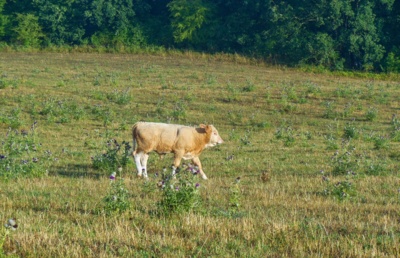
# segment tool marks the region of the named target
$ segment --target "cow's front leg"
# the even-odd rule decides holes
[[[202,167],[199,157],[195,157],[192,159],[194,164],[199,168],[199,171],[203,179],[206,180],[208,179],[206,175],[202,169]]]
[[[183,152],[175,152],[174,161],[172,168],[172,176],[174,177],[176,173],[177,168],[179,167],[184,154]]]

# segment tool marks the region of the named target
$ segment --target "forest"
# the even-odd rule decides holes
[[[309,65],[335,70],[347,69],[365,71],[395,73],[400,72],[400,0],[259,0],[125,0],[0,0],[0,49],[45,49],[63,47],[87,49],[104,49],[108,51],[129,53],[148,48],[186,50],[210,53],[233,53],[263,60],[267,62],[292,66]]]

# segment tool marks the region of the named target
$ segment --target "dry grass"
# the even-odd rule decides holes
[[[3,53],[0,62],[0,78],[8,84],[0,92],[0,116],[8,116],[14,108],[20,109],[21,124],[17,129],[29,128],[34,119],[38,121],[38,134],[46,150],[50,149],[58,160],[54,161],[47,177],[39,179],[19,178],[13,181],[0,182],[0,222],[14,216],[20,227],[8,237],[4,247],[5,251],[24,257],[229,257],[399,257],[400,216],[399,142],[391,138],[393,131],[391,120],[393,114],[399,115],[399,82],[307,73],[296,70],[262,65],[238,57],[234,60],[190,53],[175,55],[53,54]],[[205,151],[201,158],[209,181],[200,181],[203,204],[201,210],[167,217],[155,214],[156,204],[162,194],[157,190],[145,192],[142,180],[135,177],[132,163],[123,173],[131,198],[132,208],[123,214],[110,216],[97,212],[102,206],[102,199],[108,191],[110,171],[96,171],[91,166],[91,156],[101,152],[107,139],[130,140],[130,128],[137,120],[156,121],[187,124],[214,123],[225,141],[224,145]],[[350,177],[357,195],[343,201],[322,194],[328,185],[322,180],[321,169],[332,183],[346,179],[346,175],[332,176],[332,156],[336,150],[329,147],[328,135],[341,151],[342,133],[347,122],[359,129],[360,136],[352,141],[360,162],[356,177]],[[241,206],[237,212],[229,212],[229,189],[240,175]],[[156,185],[153,173],[171,164],[170,156],[161,161],[154,155],[150,155],[150,183]],[[53,117],[41,115],[44,102],[66,107]],[[388,148],[374,150],[373,135],[382,135],[390,139]],[[384,166],[381,173],[371,175],[365,172],[367,160]],[[365,115],[370,106],[379,110],[375,120],[367,122]],[[82,115],[76,119],[69,113],[73,104],[82,109]],[[325,117],[327,101],[334,103],[333,117]],[[4,136],[9,124],[0,122],[0,133]],[[120,104],[112,96],[130,98],[128,102]],[[347,116],[345,107],[351,107]]]

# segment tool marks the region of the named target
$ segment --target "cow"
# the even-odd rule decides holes
[[[174,160],[172,168],[172,175],[174,175],[181,162],[182,158],[186,160],[191,159],[195,165],[199,168],[199,172],[203,179],[207,180],[207,177],[203,170],[199,157],[203,149],[224,143],[216,128],[212,125],[207,125],[201,124],[198,128],[181,125],[149,122],[138,122],[132,127],[133,145],[133,155],[138,172],[138,176],[144,176],[147,180],[147,162],[150,152],[155,151],[162,157],[168,153],[174,153]]]

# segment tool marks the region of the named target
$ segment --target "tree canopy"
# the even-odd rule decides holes
[[[374,71],[400,72],[400,0],[284,0],[280,1],[266,0],[157,0],[0,0],[0,45],[7,45],[39,48],[40,47],[69,45],[86,46],[103,46],[107,48],[157,46],[179,49],[188,49],[213,53],[217,52],[236,53],[268,60],[279,60],[278,62],[290,65],[305,64],[317,65],[333,69],[352,69]]]

